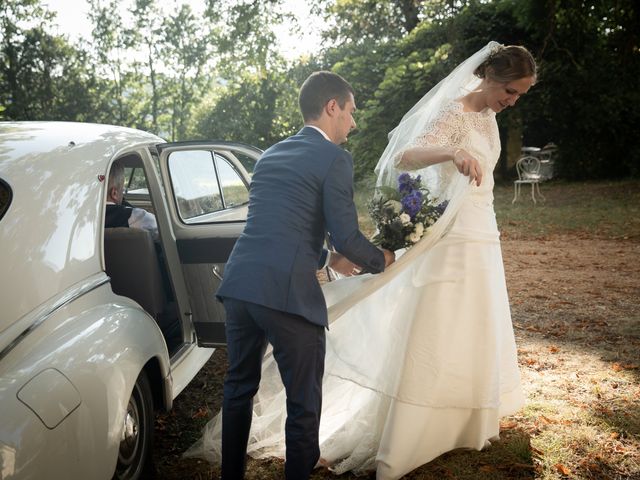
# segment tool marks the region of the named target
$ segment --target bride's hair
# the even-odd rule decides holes
[[[474,74],[480,78],[489,78],[497,82],[506,83],[526,77],[536,76],[536,66],[535,61],[532,55],[525,47],[512,45],[507,46],[499,45],[494,47],[485,60],[475,69]]]

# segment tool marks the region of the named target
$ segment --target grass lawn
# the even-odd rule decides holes
[[[499,184],[495,190],[495,207],[499,225],[503,237],[517,239],[543,239],[548,236],[562,234],[582,238],[590,238],[622,240],[631,239],[640,240],[640,181],[635,180],[570,183],[559,181],[543,183],[540,188],[546,200],[533,205],[530,194],[530,187],[524,186],[516,203],[512,203],[513,195],[513,184]]]
[[[523,385],[527,399],[526,406],[515,415],[503,419],[499,441],[481,452],[460,450],[447,453],[403,477],[414,480],[441,479],[619,479],[640,480],[640,181],[627,180],[577,183],[549,182],[540,187],[547,200],[533,206],[527,188],[516,204],[512,204],[513,184],[499,184],[495,190],[495,207],[502,236],[502,248]],[[157,416],[155,455],[159,479],[217,478],[219,467],[200,460],[182,459],[180,455],[197,438],[202,427],[220,408],[222,380],[226,361],[224,349],[218,349],[208,364],[176,401],[172,413]],[[283,478],[283,464],[280,459],[264,461],[249,460],[247,478],[265,480]],[[371,233],[364,203],[369,193],[358,192],[357,197],[364,229]],[[337,477],[325,470],[317,469],[312,479],[357,478],[348,474]]]

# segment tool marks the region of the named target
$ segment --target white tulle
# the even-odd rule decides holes
[[[461,447],[480,449],[499,433],[499,418],[520,409],[523,401],[498,233],[493,206],[493,171],[500,152],[498,132],[493,111],[464,112],[461,104],[449,99],[411,137],[406,145],[451,145],[466,149],[480,160],[485,175],[481,187],[470,187],[466,178],[444,165],[438,168],[436,177],[446,184],[437,193],[450,202],[444,214],[419,243],[405,253],[383,274],[342,279],[323,286],[331,323],[328,333],[320,433],[321,456],[335,472],[376,470],[378,479],[395,479],[449,450]],[[285,393],[271,351],[266,352],[260,389],[256,397],[248,453],[254,457],[284,456]],[[202,439],[185,454],[219,462],[221,425],[219,414],[206,426]],[[389,162],[380,171],[381,177],[389,173]]]

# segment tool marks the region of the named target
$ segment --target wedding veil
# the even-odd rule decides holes
[[[378,174],[377,185],[387,185],[396,187],[396,182],[399,172],[394,167],[393,162],[397,155],[409,145],[423,132],[425,127],[433,122],[446,104],[465,95],[477,87],[481,80],[473,74],[476,68],[487,58],[490,52],[501,45],[496,42],[492,41],[455,68],[451,73],[428,92],[404,115],[398,126],[389,133],[389,142],[374,170]],[[438,164],[428,168],[423,169],[419,173],[428,177],[434,177],[428,173],[438,170]],[[436,191],[441,191],[441,187],[432,183],[431,187]]]
[[[343,279],[335,285],[330,284],[323,287],[328,308],[330,322],[334,321],[353,306],[384,285],[415,261],[441,237],[454,218],[462,201],[469,190],[468,178],[457,173],[452,175],[452,165],[448,162],[444,164],[436,164],[411,173],[421,175],[423,184],[438,203],[447,201],[448,205],[444,213],[436,223],[429,228],[421,240],[403,255],[382,274],[378,275]],[[377,176],[376,186],[385,185],[396,188],[399,172],[394,165],[394,159],[423,133],[426,127],[434,122],[444,106],[472,91],[482,81],[473,74],[476,69],[500,44],[493,40],[459,65],[447,76],[428,92],[406,113],[398,125],[389,134],[389,141],[375,169]],[[419,273],[413,280],[420,284]]]

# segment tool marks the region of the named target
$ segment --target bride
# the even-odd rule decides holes
[[[481,449],[499,434],[499,418],[515,412],[524,404],[493,202],[493,171],[501,150],[495,114],[514,104],[536,82],[535,62],[526,48],[490,43],[460,65],[420,100],[390,134],[390,141],[377,166],[378,184],[395,186],[400,171],[418,172],[437,203],[448,201],[446,211],[417,244],[405,253],[384,274],[345,278],[323,286],[331,323],[328,333],[320,433],[321,463],[336,473],[377,471],[377,479],[394,480],[445,452],[459,447]],[[262,382],[255,403],[248,453],[255,458],[284,455],[285,394],[273,356],[268,351],[264,358]],[[202,439],[185,454],[219,461],[221,425],[218,416],[207,424]]]

